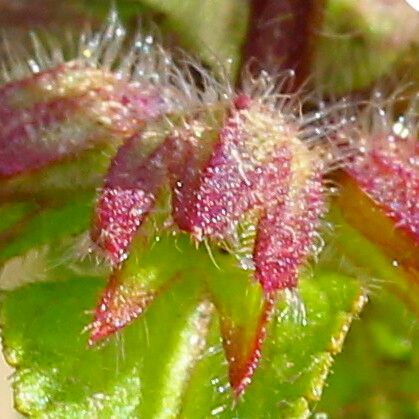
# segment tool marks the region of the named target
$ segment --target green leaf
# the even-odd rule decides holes
[[[60,207],[38,207],[27,204],[8,204],[0,208],[8,219],[20,216],[19,210],[24,210],[24,218],[20,217],[20,220],[2,231],[2,236],[3,240],[0,240],[0,263],[4,262],[9,259],[16,256],[21,255],[35,247],[50,244],[63,238],[83,233],[89,225],[89,217],[92,211],[93,197],[91,193],[77,195],[77,200],[68,203]]]
[[[40,203],[38,204],[25,202],[7,203],[0,206],[0,213],[2,218],[0,234],[0,290],[14,289],[26,283],[47,280],[53,276],[58,278],[71,276],[83,272],[95,277],[109,274],[109,267],[91,263],[86,244],[86,229],[89,225],[89,219],[92,212],[92,205],[94,201],[92,193],[78,193],[78,201],[72,201],[62,202],[60,206],[46,206]]]
[[[240,417],[269,417],[267,412],[272,412],[270,417],[302,417],[307,415],[313,404],[320,399],[323,387],[333,360],[333,356],[341,350],[346,333],[353,319],[361,309],[365,301],[365,297],[358,281],[332,272],[317,271],[313,278],[306,278],[301,283],[300,290],[301,298],[307,310],[306,318],[296,321],[301,313],[297,302],[281,306],[267,334],[267,339],[262,358],[262,363],[255,375],[254,384],[244,398],[243,404],[237,406]]]
[[[362,322],[355,324],[349,335],[345,350],[338,358],[323,399],[316,411],[326,413],[334,418],[358,417],[379,418],[413,418],[419,416],[419,406],[417,402],[419,391],[419,329],[416,317],[399,301],[390,293],[383,288],[375,291],[367,308],[363,314]]]
[[[127,328],[121,336],[102,348],[87,349],[87,334],[80,333],[88,320],[88,309],[93,305],[99,290],[104,284],[103,280],[82,277],[56,283],[33,284],[8,294],[4,301],[1,319],[4,326],[3,338],[6,343],[5,354],[8,362],[19,367],[14,383],[17,409],[32,415],[50,415],[54,417],[77,418],[84,414],[90,415],[100,411],[103,417],[126,417],[135,411],[140,412],[146,417],[154,417],[159,412],[164,416],[162,409],[170,409],[176,402],[185,372],[190,366],[191,342],[198,342],[205,314],[202,304],[196,308],[192,302],[196,301],[197,291],[193,283],[185,281],[154,305],[154,309],[149,311],[145,320]],[[161,322],[164,326],[164,333],[149,333],[149,327]],[[20,299],[25,301],[25,310],[19,310]],[[12,321],[17,327],[6,326]],[[164,398],[165,404],[159,403]]]
[[[391,74],[395,67],[412,54],[410,47],[417,45],[418,37],[417,13],[403,1],[398,1],[390,6],[386,5],[380,0],[361,1],[343,0],[329,0],[327,4],[324,22],[319,38],[314,67],[314,71],[317,84],[329,93],[342,94],[357,90],[369,88],[379,78]],[[402,20],[405,25],[399,25]]]
[[[371,241],[357,229],[350,224],[344,216],[341,208],[335,202],[332,206],[329,215],[329,220],[334,226],[334,235],[332,245],[336,252],[334,255],[335,259],[342,258],[346,259],[347,271],[367,279],[365,282],[366,287],[373,289],[377,286],[386,288],[401,299],[411,311],[419,315],[419,305],[417,297],[419,294],[419,286],[416,280],[418,274],[413,270],[410,272],[399,263],[397,259],[393,259],[386,254],[381,247]],[[375,232],[382,231],[382,236],[386,235],[386,225],[382,225],[380,230]],[[396,247],[400,246],[400,242],[394,241]],[[418,251],[413,245],[412,253]],[[409,252],[405,252],[405,256],[409,256]],[[372,223],[374,226],[375,219]]]
[[[320,398],[323,386],[335,354],[340,351],[346,333],[353,319],[361,308],[365,298],[357,280],[326,271],[317,271],[313,278],[304,278],[299,289],[307,311],[305,321],[297,319],[302,313],[296,305],[297,301],[287,304],[284,300],[279,303],[273,320],[267,332],[267,338],[263,347],[261,364],[257,370],[252,383],[234,406],[228,391],[227,378],[222,364],[223,356],[216,339],[216,331],[209,339],[210,343],[205,356],[195,369],[182,408],[182,418],[206,417],[211,414],[227,418],[295,418],[308,417],[314,404]],[[207,410],[203,410],[201,406],[207,406]]]
[[[334,354],[340,350],[343,338],[355,313],[359,311],[363,295],[357,280],[331,273],[318,271],[313,278],[303,279],[300,292],[307,309],[306,322],[298,322],[293,317],[295,307],[282,300],[277,308],[275,317],[269,328],[261,365],[247,391],[232,410],[233,400],[228,388],[227,370],[219,336],[218,323],[210,318],[210,305],[202,299],[202,289],[195,277],[188,277],[176,283],[154,301],[145,314],[103,345],[92,349],[87,348],[87,334],[81,333],[90,316],[87,311],[92,308],[105,281],[87,275],[55,278],[61,280],[28,285],[4,294],[0,314],[6,358],[17,370],[14,380],[16,406],[24,413],[44,417],[77,417],[81,415],[107,417],[183,417],[187,418],[208,417],[212,413],[227,417],[300,417],[306,416],[313,403],[318,400]]]

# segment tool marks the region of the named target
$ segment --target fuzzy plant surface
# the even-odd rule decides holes
[[[100,2],[72,1],[63,10],[56,2],[43,0],[46,13],[35,14],[35,25],[49,30],[26,38],[26,13],[9,7],[6,12],[18,21],[16,38],[6,36],[0,88],[0,325],[4,358],[16,370],[11,378],[16,410],[34,418],[226,418],[391,417],[418,417],[419,211],[418,79],[412,66],[417,63],[419,16],[405,1],[393,0],[393,10],[382,0],[281,1],[198,1],[122,0],[111,11]],[[72,35],[64,35],[57,25],[65,15]],[[406,17],[405,31],[400,30],[399,16]],[[394,82],[402,75],[406,81],[401,87]],[[148,28],[151,17],[159,28]],[[83,21],[90,27],[78,34]],[[339,58],[331,60],[331,47]]]

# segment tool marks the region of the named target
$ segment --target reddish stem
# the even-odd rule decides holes
[[[250,70],[253,75],[257,75],[262,69],[274,74],[282,70],[294,69],[296,77],[292,86],[288,86],[287,90],[297,89],[306,79],[309,73],[314,50],[314,44],[317,32],[322,22],[325,0],[252,0],[251,5],[251,12],[247,40],[244,47],[244,62],[250,62]]]

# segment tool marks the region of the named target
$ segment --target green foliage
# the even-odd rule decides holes
[[[232,410],[233,402],[228,386],[227,371],[218,331],[218,322],[208,302],[206,292],[195,270],[185,271],[185,276],[157,298],[143,316],[105,343],[93,348],[87,348],[87,333],[81,333],[91,317],[88,310],[93,307],[105,280],[88,273],[92,269],[68,271],[63,272],[55,270],[41,283],[30,284],[4,293],[1,312],[4,347],[7,360],[18,369],[14,382],[17,407],[24,413],[44,417],[78,417],[82,415],[108,417],[173,417],[177,415],[187,418],[206,417],[218,412],[221,417],[262,417],[263,412],[272,412],[272,418],[282,414],[286,417],[307,416],[311,407],[319,398],[334,355],[340,350],[344,336],[354,316],[360,311],[363,294],[358,281],[345,276],[322,270],[316,271],[313,278],[303,279],[300,292],[308,313],[298,320],[298,306],[283,300],[279,302],[263,351],[263,360],[249,389]],[[195,260],[208,257],[204,249],[197,250],[189,244],[178,244],[171,249],[179,263],[190,264],[191,252],[196,253]],[[229,298],[232,306],[247,310],[240,295],[231,293]],[[155,246],[154,260],[166,261],[167,248]],[[220,277],[225,288],[229,287],[229,279]]]
[[[419,416],[419,406],[416,398],[419,393],[418,369],[419,365],[419,330],[417,317],[408,310],[405,305],[391,294],[381,289],[373,293],[371,297],[371,302],[362,316],[362,321],[355,324],[349,335],[345,350],[337,359],[333,374],[330,379],[322,401],[316,410],[328,412],[334,418],[356,417],[381,418],[413,418]]]
[[[416,13],[401,1],[391,5],[383,5],[381,0],[364,1],[340,0],[329,0],[326,7],[324,23],[319,39],[314,66],[314,72],[317,84],[325,91],[332,94],[346,94],[355,90],[369,89],[381,77],[385,76],[389,77],[397,67],[413,53],[409,50],[417,41],[419,34],[419,29]],[[400,24],[402,18],[406,26],[404,32]]]
[[[192,269],[160,295],[143,316],[105,343],[93,348],[87,348],[87,333],[83,331],[91,318],[90,310],[96,302],[105,277],[91,262],[68,264],[68,241],[73,244],[78,242],[70,237],[85,230],[89,219],[91,198],[59,208],[38,210],[32,220],[16,222],[23,223],[22,233],[3,246],[2,253],[13,257],[5,266],[27,258],[29,248],[39,249],[48,242],[43,268],[47,273],[43,281],[21,286],[3,293],[0,314],[5,355],[9,363],[17,369],[14,383],[16,407],[24,413],[42,417],[79,417],[83,415],[107,417],[134,415],[140,417],[206,417],[213,413],[225,417],[259,417],[265,412],[272,412],[272,417],[305,417],[319,398],[334,355],[339,351],[351,321],[361,308],[363,293],[359,282],[346,276],[322,270],[316,271],[313,278],[302,279],[300,294],[307,310],[305,317],[296,303],[280,300],[264,346],[262,362],[249,389],[232,411],[233,401],[228,385],[226,364],[220,341],[217,317],[208,302],[208,286],[199,281],[203,274]],[[210,287],[214,293],[223,288],[230,291],[228,300],[235,310],[247,311],[246,300],[241,297],[248,286],[245,277],[233,278],[240,270],[230,268],[230,256],[220,255],[216,259],[222,269]],[[205,249],[197,250],[186,241],[171,238],[173,263],[188,266],[193,265],[215,273],[219,270],[210,261]],[[143,267],[152,271],[163,261],[168,261],[169,249],[163,240],[161,245],[155,245]],[[8,204],[1,209],[6,214],[24,206]],[[9,224],[9,231],[17,227]],[[39,264],[39,255],[33,262]]]

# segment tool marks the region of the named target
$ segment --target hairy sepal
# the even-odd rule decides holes
[[[346,161],[344,169],[338,176],[337,182],[342,185],[341,192],[336,201],[345,219],[371,241],[379,246],[395,265],[401,265],[416,278],[418,276],[419,244],[419,178],[417,130],[418,126],[416,110],[417,102],[413,101],[413,106],[407,108],[397,121],[393,119],[394,109],[400,102],[398,96],[383,99],[381,94],[376,94],[379,100],[357,112],[356,127],[350,126],[339,133],[337,139],[354,150],[352,157]]]
[[[256,266],[256,276],[267,293],[280,289],[291,289],[297,287],[298,273],[309,257],[316,255],[322,249],[315,246],[319,235],[320,221],[323,215],[325,206],[321,176],[315,173],[305,180],[301,188],[294,185],[297,189],[280,205],[276,205],[268,208],[259,222],[254,252],[254,258]]]
[[[124,145],[120,147],[116,155],[112,161],[97,203],[92,227],[91,236],[94,242],[101,248],[113,264],[117,264],[127,257],[127,250],[136,232],[154,205],[158,191],[161,186],[166,172],[165,167],[166,156],[164,150],[166,142],[165,134],[157,133],[146,138],[144,135],[135,136],[127,140]]]
[[[401,266],[405,269],[406,273],[417,281],[419,277],[419,245],[415,236],[403,228],[398,228],[394,220],[389,215],[387,209],[378,203],[359,185],[356,180],[347,173],[342,172],[338,175],[337,180],[341,186],[342,191],[336,201],[346,222],[347,222],[369,240],[380,247],[386,256],[392,261],[393,266]]]
[[[317,230],[324,210],[323,187],[321,178],[322,166],[316,159],[317,151],[308,149],[297,137],[298,130],[295,124],[289,121],[278,111],[275,115],[267,104],[245,95],[237,97],[220,131],[207,164],[193,179],[181,179],[179,188],[174,191],[177,197],[174,208],[175,220],[181,228],[191,233],[198,242],[206,238],[219,243],[228,242],[231,248],[236,249],[235,237],[238,226],[249,212],[258,212],[260,216],[258,224],[256,245],[253,254],[253,260],[256,266],[256,276],[267,293],[281,289],[295,287],[299,268],[312,252]],[[189,186],[189,192],[181,192]]]
[[[59,191],[73,189],[77,184],[81,189],[96,187],[103,172],[103,166],[121,143],[143,127],[144,120],[152,118],[163,108],[160,99],[155,92],[148,91],[135,84],[120,80],[110,72],[92,68],[82,63],[71,62],[32,76],[27,79],[7,84],[0,89],[1,102],[0,109],[0,179],[3,186],[0,195],[5,198],[34,194],[54,198]]]
[[[93,321],[89,327],[90,331],[90,341],[91,345],[110,336],[134,320],[146,310],[153,300],[174,282],[182,280],[185,273],[185,264],[182,255],[173,249],[174,239],[169,235],[155,236],[152,227],[152,221],[148,221],[144,231],[136,237],[132,245],[132,249],[128,258],[120,269],[115,270],[102,294],[99,302],[96,308]],[[179,248],[188,249],[187,237],[178,237]]]
[[[418,207],[419,197],[419,167],[418,163],[419,147],[417,139],[412,137],[401,138],[394,134],[384,135],[369,139],[369,149],[354,158],[347,168],[348,175],[357,182],[359,186],[390,219],[394,222],[396,227],[410,236],[413,242],[419,245],[419,211]]]
[[[97,203],[91,234],[92,239],[114,266],[120,263],[127,257],[131,242],[149,213],[155,206],[155,202],[160,199],[161,205],[156,211],[168,211],[167,200],[162,199],[162,192],[172,188],[172,196],[174,220],[179,222],[179,212],[189,215],[187,206],[178,207],[177,203],[183,198],[188,197],[199,174],[212,140],[211,129],[201,121],[183,119],[174,116],[171,120],[162,118],[148,124],[142,133],[129,139],[119,149],[112,161]],[[200,138],[195,137],[197,132],[202,133]],[[179,227],[183,228],[182,224],[178,222]],[[179,190],[181,184],[183,190]]]

